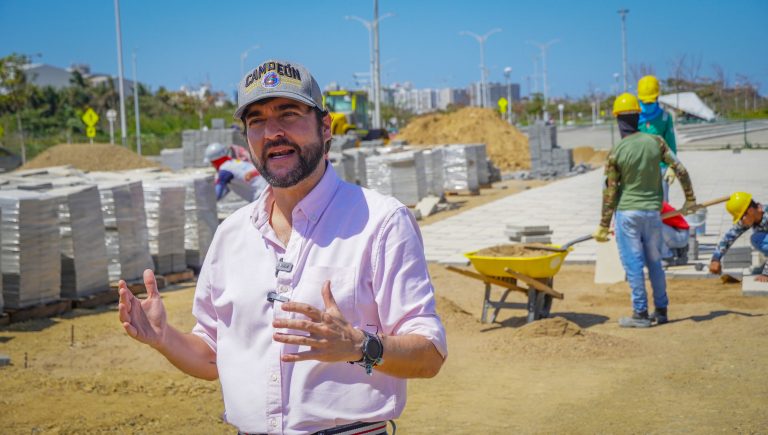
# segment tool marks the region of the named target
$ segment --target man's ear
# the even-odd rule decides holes
[[[323,117],[322,121],[323,125],[322,127],[323,143],[330,141],[332,137],[331,128],[332,119],[330,113],[326,111]]]

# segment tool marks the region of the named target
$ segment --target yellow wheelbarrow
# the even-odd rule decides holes
[[[548,317],[551,309],[553,298],[563,299],[563,295],[552,288],[554,275],[558,272],[566,256],[572,249],[569,243],[562,247],[558,245],[543,245],[536,248],[553,251],[548,254],[531,257],[497,257],[477,255],[478,250],[464,254],[469,260],[478,273],[448,265],[448,270],[485,282],[485,292],[481,320],[485,324],[488,320],[488,312],[493,309],[490,322],[494,322],[501,308],[516,308],[520,305],[506,302],[508,295],[514,291],[521,292],[527,295],[527,322],[531,322],[539,319]],[[491,285],[497,285],[506,289],[501,298],[495,301],[491,299]]]

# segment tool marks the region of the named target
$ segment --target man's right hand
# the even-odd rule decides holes
[[[721,272],[721,263],[717,260],[713,260],[710,262],[709,269],[710,273],[719,275]]]
[[[600,243],[608,242],[609,240],[609,232],[610,232],[609,228],[603,226],[599,226],[595,232],[592,235],[595,240],[596,241]]]
[[[139,341],[158,349],[162,345],[167,325],[166,311],[158,291],[154,274],[151,269],[146,269],[143,276],[148,297],[142,300],[133,295],[125,281],[121,280],[119,284],[119,318],[128,335]]]

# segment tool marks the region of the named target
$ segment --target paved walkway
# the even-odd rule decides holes
[[[510,243],[504,234],[506,223],[521,225],[549,225],[553,231],[552,242],[563,243],[594,231],[599,221],[603,170],[596,170],[585,174],[565,179],[509,196],[426,226],[422,227],[427,260],[442,263],[467,264],[463,253],[498,244]],[[692,151],[679,153],[691,175],[698,201],[704,201],[727,195],[735,191],[748,191],[759,201],[768,202],[768,150],[750,150],[735,154],[731,151]],[[708,208],[705,235],[699,238],[702,248],[700,260],[708,262],[707,245],[710,249],[731,225],[731,220],[722,204]],[[569,262],[595,262],[596,243],[591,240],[576,245],[574,251],[565,258]],[[677,181],[672,187],[671,204],[681,206],[685,199]],[[735,246],[748,246],[748,237],[742,237]]]

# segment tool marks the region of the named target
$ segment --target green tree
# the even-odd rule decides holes
[[[27,105],[33,87],[27,81],[24,66],[29,63],[28,57],[14,53],[0,59],[0,90],[0,114],[5,112],[15,114],[18,132],[20,138],[22,161],[26,161],[26,148],[24,138],[24,132],[22,120],[22,111]]]

